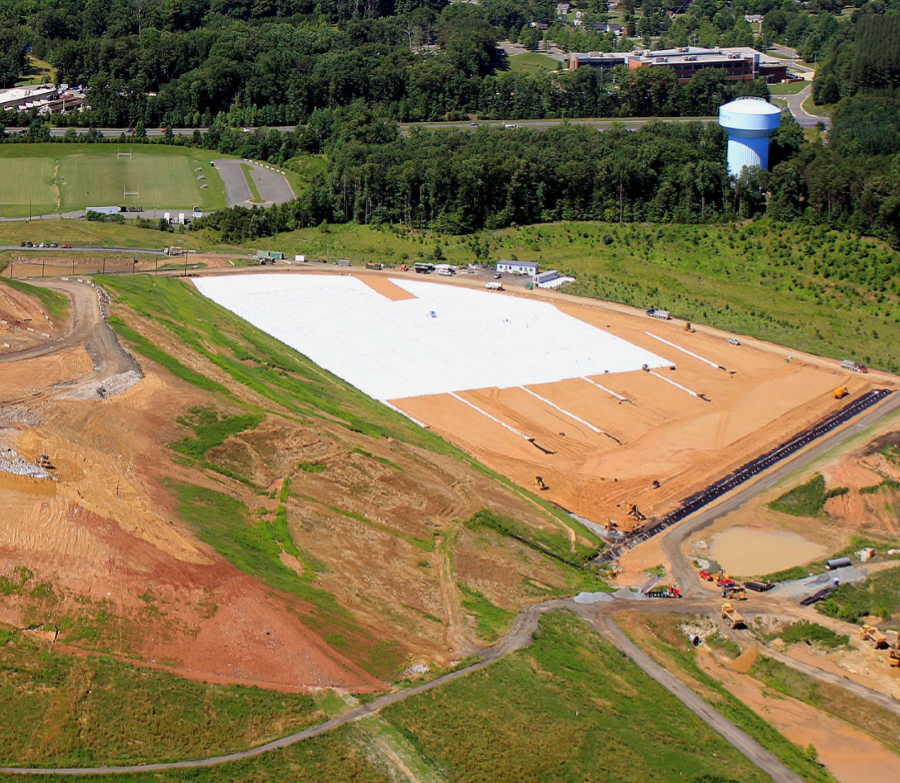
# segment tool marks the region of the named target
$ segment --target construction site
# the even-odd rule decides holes
[[[632,533],[755,456],[779,445],[840,407],[895,379],[843,369],[839,363],[785,351],[779,347],[670,319],[660,320],[629,308],[589,303],[556,293],[550,302],[537,296],[496,296],[458,286],[395,279],[299,275],[277,283],[268,277],[199,279],[200,290],[365,391],[435,431],[523,487],[532,488],[536,475],[542,478],[541,495],[594,524]],[[404,336],[385,342],[383,333]]]
[[[849,360],[828,360],[648,311],[542,291],[488,292],[462,278],[433,283],[379,269],[309,273],[218,268],[183,282],[141,275],[44,280],[40,290],[0,285],[0,572],[4,586],[0,626],[61,654],[105,655],[200,682],[259,686],[284,693],[340,694],[348,706],[316,733],[338,727],[529,648],[543,616],[562,608],[586,623],[776,780],[801,780],[746,727],[738,729],[721,715],[700,670],[802,749],[813,743],[831,775],[850,783],[900,771],[900,756],[888,738],[900,717],[900,584],[900,524],[895,510],[900,491],[897,379]],[[837,716],[797,684],[802,678],[847,707]],[[285,746],[307,741],[306,730],[282,738]],[[682,668],[688,653],[700,669]]]

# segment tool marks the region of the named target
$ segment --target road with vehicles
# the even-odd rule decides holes
[[[360,707],[312,727],[244,751],[201,759],[144,765],[50,768],[0,767],[0,773],[60,777],[93,774],[124,774],[203,768],[248,759],[298,743],[371,716],[393,704],[458,680],[530,645],[542,613],[566,608],[585,620],[648,675],[680,700],[684,705],[778,783],[800,783],[801,779],[758,743],[729,721],[631,641],[614,623],[614,613],[627,610],[646,612],[700,612],[719,620],[720,596],[699,586],[696,573],[681,549],[685,538],[722,515],[741,506],[793,472],[801,470],[831,450],[857,436],[863,429],[900,410],[900,394],[888,395],[852,421],[765,472],[756,481],[726,495],[715,507],[702,509],[668,530],[661,544],[672,565],[673,574],[687,597],[674,602],[597,595],[587,604],[572,598],[556,599],[528,607],[519,614],[511,630],[495,645],[480,651],[480,661],[419,685],[388,693]],[[84,345],[94,357],[97,350],[109,360],[109,372],[136,368],[136,363],[119,345],[104,316],[102,291],[89,283],[55,280],[42,283],[69,296],[72,315],[66,335],[44,345],[0,357],[1,364],[57,353]],[[764,653],[825,682],[835,684],[900,715],[900,706],[883,694],[767,649]],[[760,595],[754,599],[750,612],[793,615],[802,610],[792,601]],[[748,643],[756,643],[749,631],[745,632]]]
[[[541,130],[566,124],[591,126],[601,131],[617,127],[635,130],[654,122],[677,123],[701,122],[706,123],[717,121],[715,117],[672,117],[668,118],[589,118],[522,120],[493,120],[446,122],[403,123],[398,125],[401,135],[408,135],[416,129],[429,130],[445,130],[454,129],[474,132],[481,127],[527,128]],[[101,128],[96,130],[105,138],[113,138],[132,135],[129,128]],[[274,130],[282,132],[294,132],[297,126],[278,126],[267,128],[254,126],[242,128],[244,132],[253,133],[259,130]],[[210,129],[202,126],[201,128],[172,128],[172,135],[177,136],[192,136],[195,130],[205,135]],[[157,139],[165,136],[165,129],[149,129],[145,132],[148,138]],[[68,129],[64,128],[50,128],[51,138],[62,138]],[[27,133],[28,128],[6,128],[8,135],[19,135]],[[75,132],[80,136],[85,136],[90,130],[86,128],[75,128]]]

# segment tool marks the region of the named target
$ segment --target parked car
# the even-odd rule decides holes
[[[25,247],[26,245],[26,241],[21,241],[20,243],[20,247]]]
[[[727,342],[732,345],[736,346],[740,346],[741,345],[740,341],[736,338],[730,337],[732,338],[728,338]]]
[[[57,248],[58,246],[59,245],[55,242],[51,242],[50,245],[51,248]]]
[[[65,249],[67,249],[71,248],[71,245],[69,244],[63,244],[61,247]]]
[[[500,273],[495,273],[493,276],[494,279],[500,279],[502,278],[502,274]]]

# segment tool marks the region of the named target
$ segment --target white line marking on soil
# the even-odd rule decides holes
[[[518,388],[552,407],[575,421],[579,422],[593,431],[597,434],[603,434],[602,430],[540,395],[529,389],[523,386],[518,386]]]
[[[475,410],[479,413],[488,418],[527,441],[531,442],[534,439],[520,432],[509,425],[483,410],[474,404],[458,395],[456,392],[449,392],[449,395],[454,398]]]
[[[597,383],[586,377],[582,377],[582,381],[583,380],[589,383],[607,393],[617,399],[621,402],[626,402],[629,400],[627,398]]]
[[[655,372],[651,371],[650,370],[649,374],[666,382],[686,392],[692,396],[699,399],[700,395],[684,386],[678,383]]]
[[[649,332],[650,331],[645,331],[646,335],[703,362],[709,365],[715,369],[723,369],[720,365],[696,354],[665,339]]]

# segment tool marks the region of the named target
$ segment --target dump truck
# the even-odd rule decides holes
[[[874,645],[875,649],[883,649],[888,647],[887,636],[881,631],[871,625],[865,624],[859,630],[860,638],[864,641],[872,641]]]
[[[383,270],[384,266],[382,263],[370,262],[365,263],[365,269],[376,270]]]
[[[730,602],[727,602],[722,605],[721,617],[729,623],[732,629],[736,629],[745,625],[745,621],[743,617],[734,607]]]
[[[671,314],[669,311],[657,308],[650,308],[646,311],[646,315],[650,317],[655,318],[662,320],[671,320]]]
[[[833,390],[833,395],[834,399],[842,399],[848,395],[849,391],[846,386],[841,385]]]

